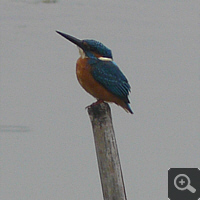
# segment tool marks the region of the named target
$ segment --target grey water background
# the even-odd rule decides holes
[[[95,101],[78,84],[75,73],[75,64],[79,55],[76,47],[57,34],[55,30],[62,31],[82,39],[86,38],[99,40],[112,50],[115,61],[127,77],[132,87],[131,104],[135,114],[131,116],[115,105],[111,105],[114,126],[122,167],[128,199],[167,199],[167,175],[169,167],[200,167],[200,82],[199,57],[200,53],[199,32],[199,12],[200,8],[199,1],[106,1],[59,0],[55,3],[47,3],[37,0],[1,0],[0,7],[1,28],[0,33],[0,164],[0,200],[71,199],[103,199],[91,126],[85,107]]]

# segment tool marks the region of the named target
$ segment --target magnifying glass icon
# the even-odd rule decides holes
[[[177,189],[182,191],[187,189],[188,190],[192,193],[195,193],[196,191],[196,190],[193,186],[189,185],[191,184],[191,181],[189,177],[185,174],[180,174],[176,176],[174,180],[174,184]]]

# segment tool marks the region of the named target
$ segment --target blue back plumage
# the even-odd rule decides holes
[[[128,95],[130,91],[130,86],[127,79],[126,78],[115,63],[111,61],[103,61],[96,59],[90,59],[89,62],[92,68],[92,70],[91,72],[95,80],[105,87],[106,89],[115,95],[122,99],[127,103],[129,103]]]
[[[85,42],[85,44],[88,48],[85,53],[86,53],[88,57],[93,57],[91,53],[93,52],[99,54],[103,57],[110,58],[112,59],[112,54],[111,50],[104,45],[100,42],[94,40],[90,40],[86,39],[87,40],[83,40],[83,45]]]

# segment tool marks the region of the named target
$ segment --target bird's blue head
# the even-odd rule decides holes
[[[111,50],[104,45],[100,42],[93,40],[82,40],[83,45],[84,43],[84,47],[83,51],[87,54],[85,55],[89,54],[88,57],[90,57],[90,54],[98,55],[105,58],[109,58],[112,59],[112,54]]]
[[[75,44],[80,48],[80,51],[79,51],[82,57],[86,57],[93,58],[98,57],[98,58],[111,60],[113,59],[111,50],[101,43],[97,41],[93,40],[86,39],[84,40],[80,40],[74,37],[64,33],[57,31],[56,32],[70,41]]]

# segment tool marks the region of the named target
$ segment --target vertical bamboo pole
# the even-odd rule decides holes
[[[119,156],[116,141],[112,123],[111,113],[109,105],[106,103],[101,103],[101,104],[89,106],[88,111],[89,115],[92,125],[95,144],[97,157],[100,176],[104,200],[127,200],[126,196],[124,183],[121,168]]]

